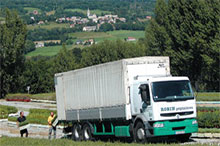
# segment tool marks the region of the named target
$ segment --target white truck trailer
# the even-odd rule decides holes
[[[85,68],[67,72],[55,74],[55,83],[58,118],[59,122],[71,123],[72,127],[72,138],[75,140],[90,140],[94,137],[99,136],[104,136],[127,137],[133,138],[137,142],[142,142],[149,138],[164,136],[174,136],[183,140],[187,140],[193,132],[198,132],[198,126],[196,118],[196,107],[195,98],[188,77],[173,77],[170,73],[170,68],[169,57],[140,57],[138,58],[125,59],[93,66]]]

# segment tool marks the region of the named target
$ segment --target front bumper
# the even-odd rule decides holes
[[[163,127],[154,127],[153,130],[153,135],[156,136],[162,136],[173,135],[184,134],[198,132],[198,123],[194,121],[196,121],[196,119],[184,119],[186,120],[176,121],[165,121],[155,122],[154,125],[156,124],[161,125],[163,125]]]

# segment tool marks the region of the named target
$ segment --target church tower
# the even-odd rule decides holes
[[[88,7],[87,13],[87,17],[91,16],[90,15],[90,11]]]

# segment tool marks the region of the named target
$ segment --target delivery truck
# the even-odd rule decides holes
[[[131,58],[92,66],[71,71],[55,74],[55,83],[58,119],[59,123],[69,123],[69,130],[71,127],[72,137],[75,140],[91,140],[95,137],[101,136],[123,137],[131,138],[137,142],[143,142],[154,137],[175,137],[181,140],[188,140],[192,132],[198,132],[198,124],[196,118],[196,104],[194,94],[188,77],[179,77],[170,75],[170,64],[169,57],[147,57]]]

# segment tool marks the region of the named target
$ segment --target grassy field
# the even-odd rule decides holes
[[[102,13],[105,14],[111,14],[111,12],[109,11],[105,11],[97,9],[93,10],[90,10],[90,14],[92,14],[101,15]],[[84,14],[87,15],[87,10],[79,9],[65,9],[65,11],[79,12]]]
[[[76,37],[77,39],[84,40],[92,38],[96,40],[95,41],[99,42],[105,40],[111,40],[124,39],[128,37],[133,37],[137,39],[142,38],[140,37],[144,37],[145,33],[144,31],[137,31],[123,30],[119,30],[117,31],[101,32],[84,32],[70,33],[69,36]]]
[[[220,133],[220,129],[216,128],[199,128],[198,133]]]
[[[51,46],[39,48],[36,48],[36,50],[29,53],[25,55],[26,57],[39,56],[39,55],[42,56],[53,56],[57,54],[60,50],[62,47],[61,45],[57,46]],[[70,50],[74,48],[81,48],[84,46],[80,45],[66,45],[66,47],[69,51]]]
[[[68,34],[72,37],[73,37],[77,38],[72,40],[75,42],[77,40],[87,40],[92,38],[96,40],[94,41],[100,42],[106,40],[113,40],[122,39],[132,36],[130,37],[134,37],[137,39],[141,37],[144,37],[144,31],[134,31],[120,30],[120,31],[102,32],[82,32],[72,33]],[[34,51],[30,52],[31,53],[26,54],[26,57],[39,56],[37,55],[46,56],[52,56],[57,54],[62,47],[61,45],[59,46],[50,46],[46,47],[38,48]],[[70,49],[68,50],[78,47],[78,48],[82,48],[85,46],[79,45],[66,45],[67,49]]]
[[[31,13],[35,10],[37,10],[39,14],[40,12],[41,14],[41,10],[37,8],[31,7],[24,7],[24,10],[27,10],[29,14],[30,13]]]
[[[0,119],[4,119],[8,118],[8,114],[15,113],[18,111],[17,108],[10,106],[0,105]]]
[[[6,96],[6,100],[7,98],[11,99],[22,98],[26,97],[31,99],[46,100],[51,100],[55,101],[56,100],[56,96],[55,93],[46,93],[32,94],[17,93],[13,94],[7,94]]]
[[[196,93],[194,94],[198,97],[196,97],[197,101],[220,101],[220,92],[198,92],[198,94]]]
[[[42,139],[24,138],[7,137],[3,137],[1,138],[0,139],[0,143],[1,145],[14,146],[20,145],[23,146],[31,146],[29,145],[40,146],[44,145],[53,146],[58,146],[62,145],[69,146],[71,145],[76,146],[113,146],[140,146],[140,144],[135,143],[131,143],[115,142],[99,142],[101,141],[94,142],[90,141],[84,142],[77,142],[67,139],[58,139],[54,140]],[[170,143],[169,144],[163,143],[155,143],[151,144],[145,143],[147,144],[141,144],[143,146],[169,146],[179,146],[179,144],[178,143],[174,144]],[[201,146],[205,144],[203,144],[183,144],[186,146]]]
[[[67,23],[61,23],[49,22],[44,24],[38,25],[28,25],[27,27],[29,30],[41,28],[44,29],[50,29],[48,30],[55,28],[69,28],[69,25],[71,24]]]

